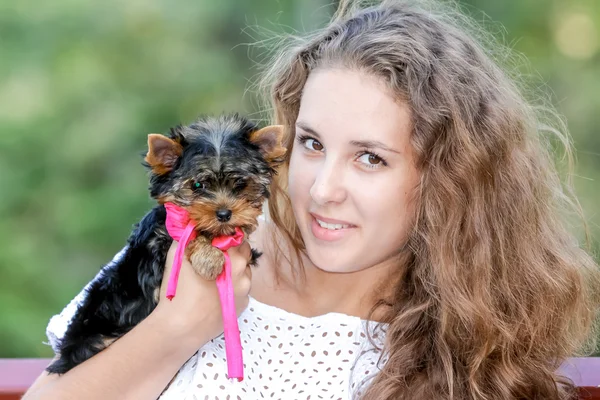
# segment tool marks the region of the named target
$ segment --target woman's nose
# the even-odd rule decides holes
[[[344,187],[343,176],[343,167],[331,163],[325,162],[317,172],[316,176],[310,191],[310,194],[313,200],[318,204],[323,205],[330,202],[338,203],[343,202],[346,197],[346,191]]]

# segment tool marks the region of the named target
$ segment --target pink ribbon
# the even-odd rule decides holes
[[[220,236],[213,238],[212,245],[222,251],[225,259],[224,266],[222,273],[217,277],[216,282],[220,296],[224,327],[224,335],[229,378],[236,378],[241,382],[243,379],[243,365],[241,341],[236,312],[234,292],[232,283],[231,268],[231,262],[227,251],[230,247],[239,245],[243,242],[244,235],[240,228],[236,227],[234,236]]]
[[[166,296],[170,301],[175,295],[180,271],[185,249],[189,243],[197,236],[194,223],[190,218],[188,212],[184,209],[172,203],[165,203],[164,205],[167,212],[166,225],[166,229],[171,237],[179,242],[176,251],[174,260],[167,287]]]
[[[222,251],[225,259],[222,273],[217,277],[216,282],[220,298],[224,329],[225,346],[229,378],[235,378],[239,381],[243,381],[243,363],[241,342],[236,310],[231,271],[231,262],[227,250],[233,246],[237,246],[242,243],[244,235],[240,228],[236,226],[234,236],[219,236],[214,238],[211,244]],[[177,284],[185,249],[190,241],[196,237],[195,224],[190,218],[186,210],[172,203],[164,203],[167,212],[166,227],[170,236],[179,242],[177,247],[173,264],[167,287],[166,296],[170,301],[175,296]]]

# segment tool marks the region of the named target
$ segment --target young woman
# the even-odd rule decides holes
[[[561,362],[592,341],[590,334],[598,304],[598,267],[567,229],[565,214],[581,210],[568,185],[561,183],[543,134],[555,133],[570,153],[568,134],[557,129],[542,130],[543,123],[512,80],[493,62],[460,17],[418,6],[417,2],[386,1],[366,8],[343,3],[327,27],[281,50],[265,75],[276,123],[285,125],[289,158],[275,183],[267,217],[252,240],[265,253],[255,271],[245,267],[250,254],[247,243],[232,251],[246,373],[244,382],[227,381],[218,300],[214,283],[200,280],[184,263],[177,296],[173,302],[162,302],[148,318],[106,350],[61,377],[41,376],[25,399],[155,399],[225,399],[300,398],[349,399],[566,399],[573,387],[556,373]],[[69,320],[69,307],[48,326],[51,340],[59,336]]]

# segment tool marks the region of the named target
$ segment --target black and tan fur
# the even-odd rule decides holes
[[[150,134],[144,164],[150,171],[150,196],[159,202],[135,227],[120,258],[106,265],[99,276],[90,284],[85,299],[79,307],[59,345],[58,358],[47,368],[47,372],[62,374],[96,354],[130,330],[147,316],[157,305],[167,252],[172,241],[165,228],[166,213],[163,203],[172,202],[186,209],[196,224],[197,238],[188,245],[186,253],[195,271],[206,279],[215,279],[222,271],[223,253],[210,245],[213,236],[232,234],[237,225],[248,235],[255,230],[264,201],[269,197],[269,186],[278,166],[283,160],[286,150],[281,144],[283,131],[281,126],[270,126],[259,129],[253,123],[237,115],[214,118],[202,118],[188,126],[178,126],[171,129],[169,136]],[[253,249],[253,264],[260,253]]]

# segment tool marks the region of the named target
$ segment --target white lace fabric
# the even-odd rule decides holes
[[[310,318],[301,316],[260,302],[250,296],[249,304],[239,319],[244,361],[244,378],[243,382],[231,381],[226,376],[227,368],[223,334],[212,340],[202,347],[181,369],[171,385],[163,395],[160,400],[185,399],[194,400],[209,399],[351,399],[352,394],[360,394],[361,390],[378,371],[377,364],[380,352],[371,346],[366,336],[367,325],[374,335],[382,334],[374,329],[375,323],[369,323],[357,317],[336,313],[332,313]]]

